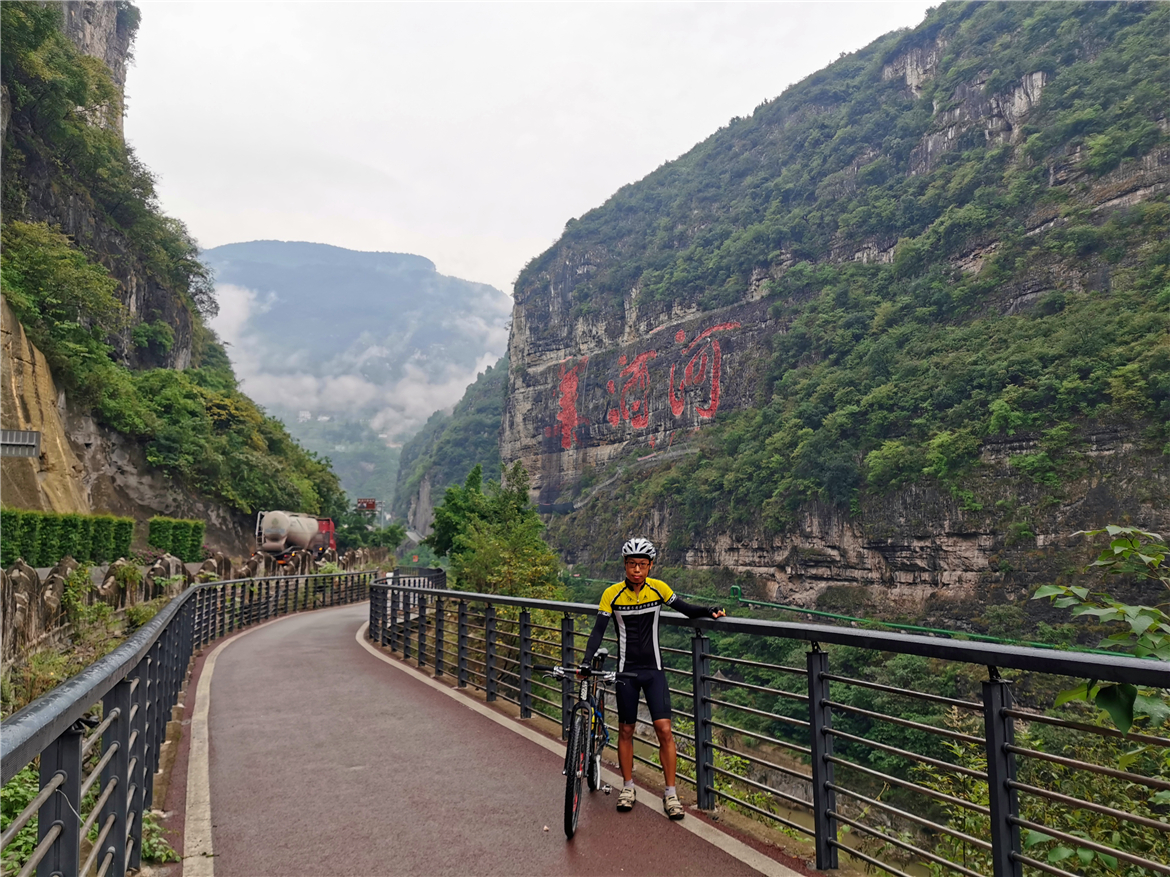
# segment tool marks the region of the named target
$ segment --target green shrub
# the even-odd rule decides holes
[[[193,520],[188,547],[188,555],[182,558],[188,562],[200,562],[204,559],[203,544],[205,533],[205,522],[200,520]]]
[[[19,555],[18,548],[21,542],[24,517],[25,513],[21,510],[13,509],[0,509],[0,566],[7,568],[13,564]]]
[[[75,558],[80,560],[89,561],[93,555],[93,520],[91,516],[80,515],[77,530],[77,549],[79,553]]]
[[[197,562],[203,559],[202,547],[205,525],[204,521],[192,519],[175,519],[161,516],[150,519],[149,524],[148,544],[152,547],[176,556],[186,562]]]
[[[37,559],[34,565],[38,567],[52,567],[61,559],[59,540],[61,525],[60,517],[54,514],[36,513],[39,520],[39,531],[37,549]]]
[[[39,567],[54,567],[63,557],[70,556],[79,562],[104,562],[129,553],[134,524],[132,519],[101,515],[96,516],[10,509],[0,511],[0,547],[3,566],[9,566],[20,556],[31,565]]]
[[[59,546],[62,556],[71,556],[80,562],[85,559],[80,552],[80,541],[81,515],[77,514],[67,514],[62,516],[59,540]]]
[[[171,527],[171,538],[169,552],[185,561],[189,548],[191,520],[173,520]]]
[[[114,560],[114,530],[115,520],[112,516],[102,515],[92,518],[92,544],[91,561],[98,563],[105,563]]]
[[[17,554],[32,566],[38,558],[39,531],[40,517],[34,512],[25,512],[22,517],[17,546]]]
[[[158,516],[149,519],[148,545],[165,552],[170,552],[172,544],[174,519]]]
[[[116,518],[114,525],[112,559],[129,556],[133,539],[135,521],[130,518]]]
[[[4,788],[0,798],[0,810],[6,828],[40,792],[40,784],[37,769],[32,765],[24,767]],[[3,861],[5,873],[16,873],[27,860],[36,846],[38,827],[37,817],[35,814],[3,851]]]

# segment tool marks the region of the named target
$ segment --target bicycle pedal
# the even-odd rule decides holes
[[[612,788],[609,784],[605,784],[602,788],[603,792],[607,796],[611,794]]]

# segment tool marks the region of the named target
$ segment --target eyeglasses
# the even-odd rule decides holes
[[[626,567],[636,569],[646,568],[647,570],[651,565],[651,561],[647,560],[640,560],[626,559],[624,563]]]

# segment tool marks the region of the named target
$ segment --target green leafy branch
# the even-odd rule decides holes
[[[1120,624],[1124,627],[1101,640],[1100,648],[1121,650],[1142,658],[1170,661],[1170,616],[1163,608],[1167,603],[1151,606],[1126,604],[1105,591],[1094,591],[1089,588],[1054,584],[1041,586],[1031,599],[1049,599],[1058,608],[1068,608],[1074,616],[1096,618],[1098,622]],[[1169,549],[1159,534],[1132,527],[1110,525],[1105,528],[1073,534],[1094,537],[1106,534],[1111,542],[1085,570],[1098,569],[1106,576],[1129,576],[1156,581],[1170,592],[1170,569],[1165,562]],[[1163,697],[1153,690],[1143,691],[1128,683],[1101,685],[1095,680],[1087,680],[1077,687],[1061,692],[1056,701],[1056,706],[1075,700],[1085,700],[1104,710],[1123,733],[1128,733],[1136,718],[1147,716],[1155,726],[1170,720],[1170,708]]]

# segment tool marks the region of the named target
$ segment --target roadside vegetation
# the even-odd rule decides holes
[[[454,586],[462,590],[543,599],[558,599],[562,592],[558,576],[561,562],[542,537],[544,525],[528,498],[529,477],[520,461],[505,469],[503,482],[484,481],[479,463],[472,468],[463,485],[447,488],[443,504],[436,508],[433,532],[423,543],[438,555],[447,559]]]

